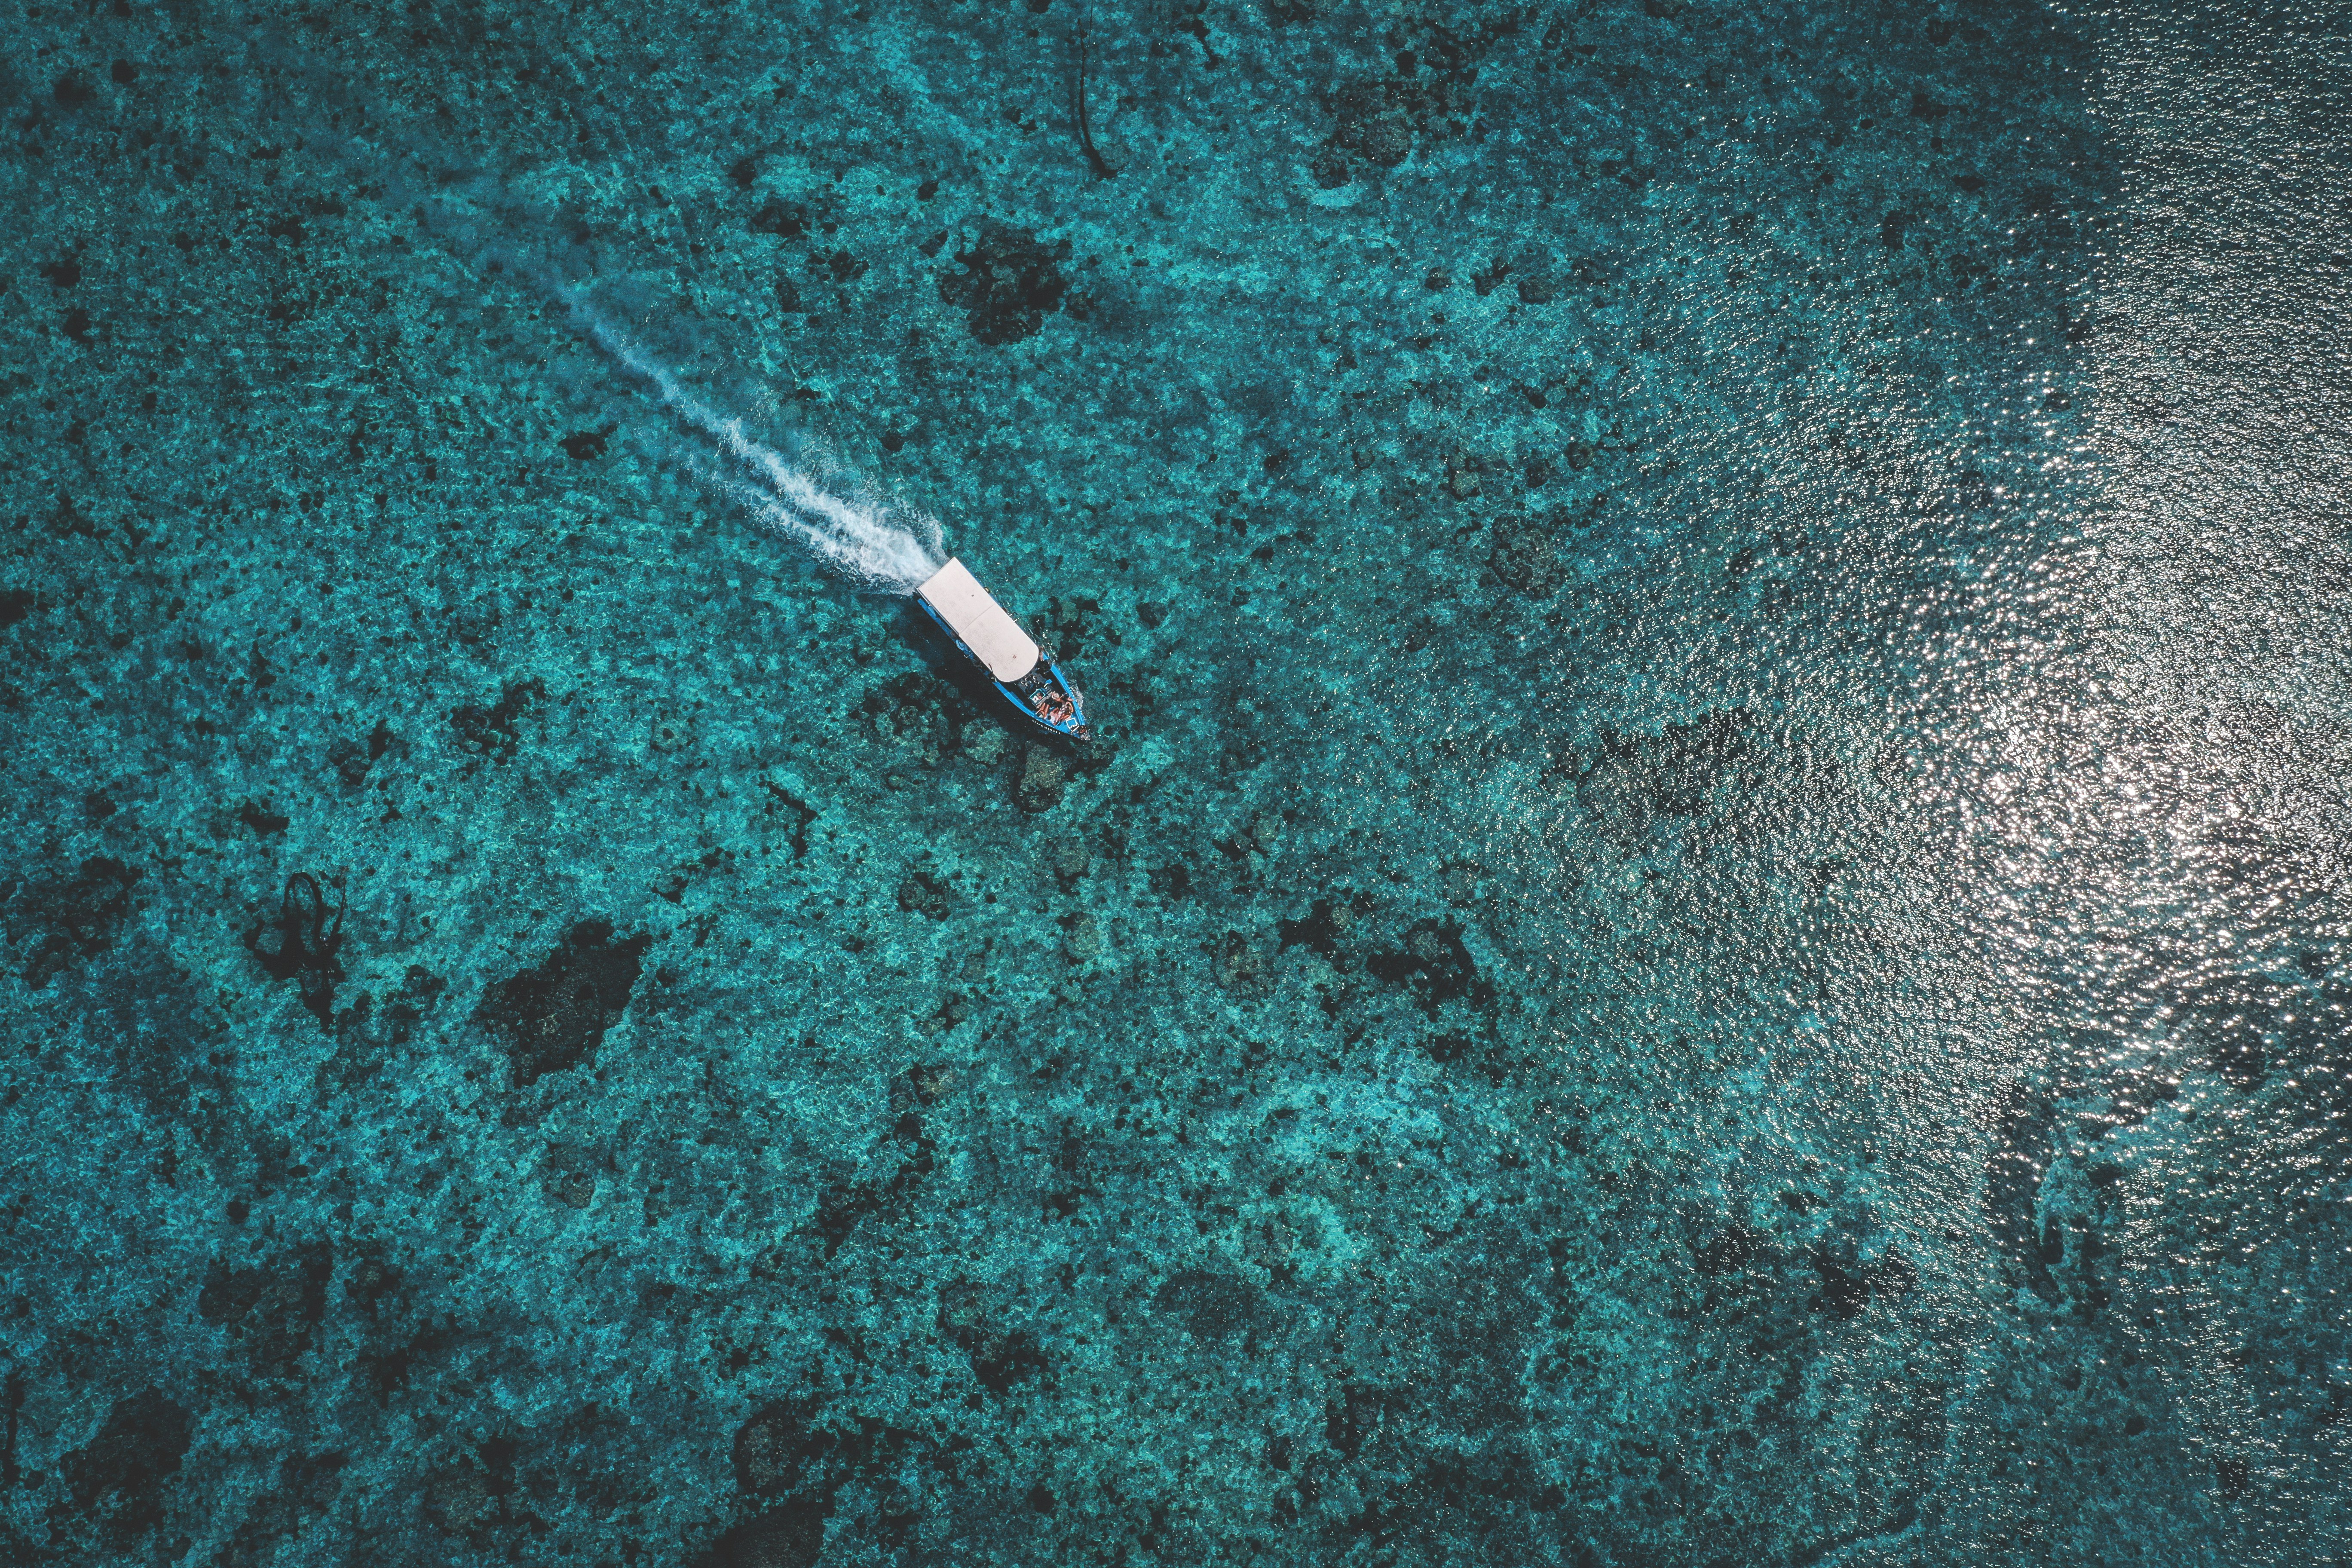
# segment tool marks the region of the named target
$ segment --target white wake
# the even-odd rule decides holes
[[[272,117],[283,106],[300,118],[306,142],[379,187],[386,212],[408,211],[479,278],[505,272],[528,281],[564,308],[593,347],[646,387],[695,443],[671,452],[703,484],[741,510],[757,526],[803,549],[820,563],[864,588],[907,595],[946,563],[943,536],[936,520],[890,505],[798,447],[786,452],[761,437],[746,422],[693,390],[565,277],[566,243],[555,237],[560,226],[462,153],[403,125],[401,113],[361,83],[329,70],[298,47],[258,36],[254,42],[274,70],[253,73],[281,89],[291,84],[307,85],[314,102],[272,100]],[[343,129],[347,110],[367,127],[363,134]]]
[[[614,363],[649,387],[667,412],[709,445],[707,450],[683,453],[687,466],[698,479],[740,507],[763,530],[800,546],[825,566],[866,587],[907,595],[946,563],[942,537],[937,521],[868,500],[839,494],[749,429],[742,419],[707,402],[589,303],[551,279],[550,290],[568,308],[589,340]]]

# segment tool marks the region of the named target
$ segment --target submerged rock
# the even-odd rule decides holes
[[[548,1073],[568,1069],[588,1059],[608,1028],[619,1019],[641,970],[641,959],[653,940],[648,932],[614,944],[611,922],[592,920],[574,926],[561,947],[538,967],[489,986],[474,1017],[504,1039],[511,1062],[515,1087],[528,1087]]]
[[[1034,747],[1029,752],[1014,792],[1016,804],[1024,811],[1034,814],[1048,810],[1060,803],[1066,787],[1066,763],[1059,753],[1043,747]]]
[[[1059,310],[1070,286],[1057,265],[1069,258],[1072,249],[1067,239],[1047,247],[1032,230],[1014,227],[994,219],[982,219],[975,245],[955,255],[956,268],[940,275],[940,300],[966,310],[970,332],[978,342],[993,347],[1019,341],[1037,334],[1045,314]]]
[[[811,1478],[812,1463],[831,1447],[831,1435],[811,1428],[812,1407],[806,1400],[788,1400],[769,1404],[752,1415],[736,1433],[734,1460],[738,1484],[743,1491],[756,1495],[776,1495],[799,1491]]]
[[[824,1509],[816,1500],[797,1500],[738,1524],[720,1537],[701,1562],[702,1568],[808,1568],[817,1561],[824,1547]]]
[[[197,1299],[198,1316],[223,1328],[264,1373],[284,1373],[311,1342],[313,1331],[323,1318],[328,1283],[334,1268],[332,1246],[319,1241],[242,1269],[215,1261]]]
[[[1551,529],[1545,523],[1523,517],[1498,521],[1495,527],[1488,567],[1501,583],[1517,592],[1533,598],[1548,597],[1559,585],[1564,574],[1553,544]]]
[[[7,905],[6,933],[12,944],[36,933],[40,939],[26,958],[24,973],[26,985],[37,991],[68,965],[101,955],[112,947],[131,909],[131,889],[142,874],[119,859],[102,856],[86,858],[75,877],[28,886]]]
[[[162,1487],[180,1468],[192,1443],[195,1419],[189,1411],[152,1386],[142,1393],[116,1400],[104,1424],[87,1447],[67,1456],[62,1465],[73,1510],[102,1520],[110,1535],[119,1542],[132,1539],[159,1522],[163,1516]]]

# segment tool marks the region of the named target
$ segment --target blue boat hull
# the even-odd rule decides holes
[[[992,690],[1015,719],[1017,728],[1035,738],[1076,744],[1092,739],[1079,689],[1055,660],[1041,655],[1042,681],[1032,676],[1032,692],[1049,685],[1068,701],[1073,717],[1066,725],[1056,725],[1036,710],[1028,697],[993,676],[925,601],[917,596],[913,601],[929,623],[982,685]]]

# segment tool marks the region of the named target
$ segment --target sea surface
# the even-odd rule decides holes
[[[0,1562],[279,1568],[1257,1564],[1617,1568],[2317,1564],[2352,1561],[2352,12],[2336,4],[932,0],[866,5],[7,0],[0,63]],[[952,553],[1086,686],[1090,747],[1033,742],[921,638],[902,589]]]

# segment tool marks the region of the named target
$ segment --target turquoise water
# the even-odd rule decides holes
[[[1470,8],[1181,0],[679,10],[348,5],[268,12],[43,0],[0,21],[0,1557],[30,1563],[2226,1564],[2334,1563],[2352,1550],[2347,911],[2347,37],[2342,9],[1624,4]],[[877,561],[959,555],[1084,681],[1097,742],[1076,754],[1034,746],[932,665]],[[870,533],[801,532],[762,453],[859,510]]]

